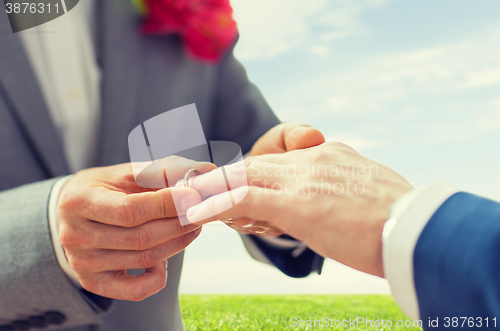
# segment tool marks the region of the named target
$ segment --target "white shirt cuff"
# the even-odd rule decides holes
[[[383,264],[385,277],[389,283],[392,295],[403,312],[412,319],[420,319],[420,315],[414,279],[414,251],[421,233],[428,222],[440,206],[450,197],[460,191],[447,183],[439,183],[420,189],[412,190],[396,201],[391,210],[390,218],[385,224],[383,232]]]
[[[52,241],[56,257],[59,264],[67,276],[77,287],[81,288],[81,286],[77,274],[70,266],[68,262],[63,248],[59,242],[58,237],[58,231],[56,219],[57,203],[59,196],[61,190],[65,183],[74,176],[67,176],[58,180],[54,185],[50,193],[48,213],[50,231],[51,233]]]

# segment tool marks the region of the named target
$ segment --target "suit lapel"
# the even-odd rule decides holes
[[[134,115],[138,106],[137,95],[140,85],[141,72],[140,39],[140,23],[139,16],[131,1],[115,0],[98,1],[98,36],[98,50],[102,73],[102,86],[101,121],[97,165],[108,165],[125,162],[124,155],[128,155],[128,144],[127,137],[134,124]]]
[[[49,177],[64,175],[69,173],[62,145],[47,109],[38,83],[18,35],[12,33],[8,18],[4,10],[0,10],[0,97],[5,98],[9,109],[21,128],[26,134],[27,138],[45,171]],[[14,149],[16,142],[11,142]]]

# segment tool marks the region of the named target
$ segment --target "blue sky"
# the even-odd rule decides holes
[[[303,121],[322,130],[329,140],[342,140],[366,155],[399,171],[415,186],[422,186],[439,181],[446,181],[463,189],[500,201],[500,176],[497,169],[500,162],[500,3],[496,0],[471,1],[451,0],[430,1],[392,0],[232,0],[241,35],[236,53],[246,67],[250,77],[261,89],[275,111],[283,121]],[[384,281],[356,272],[331,261],[326,263],[323,275],[300,280],[288,279],[272,268],[252,261],[247,255],[235,234],[220,225],[213,225],[204,229],[200,238],[188,249],[181,291],[187,293],[383,293],[389,290]]]

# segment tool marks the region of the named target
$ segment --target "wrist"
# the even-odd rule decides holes
[[[381,208],[380,216],[375,220],[376,228],[374,231],[377,235],[375,240],[376,244],[376,249],[374,259],[376,262],[373,267],[374,272],[372,274],[380,277],[385,278],[383,255],[383,240],[386,226],[391,217],[394,206],[397,202],[409,192],[413,190],[413,186],[406,182],[402,183],[399,183],[390,190],[388,190]]]
[[[414,187],[403,179],[398,183],[394,183],[391,188],[387,191],[385,200],[383,204],[384,206],[383,219],[384,225],[389,220],[391,216],[391,212],[395,204],[410,191],[414,190]]]
[[[58,215],[58,209],[57,205],[62,192],[63,187],[73,178],[73,175],[67,176],[60,179],[55,183],[52,189],[49,200],[49,225],[52,238],[52,242],[54,251],[58,262],[60,266],[63,270],[66,275],[72,282],[75,286],[80,287],[80,284],[76,273],[69,265],[65,253],[64,249],[60,243],[59,240],[58,222],[60,217]]]

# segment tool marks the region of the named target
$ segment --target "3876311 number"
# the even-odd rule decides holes
[[[455,328],[459,327],[461,328],[465,327],[474,328],[481,328],[485,327],[487,328],[491,327],[492,329],[496,329],[497,325],[497,317],[491,318],[487,318],[489,317],[484,318],[480,317],[475,318],[473,317],[444,317],[444,327],[451,328]]]
[[[6,3],[6,11],[8,15],[12,13],[17,14],[25,14],[29,13],[33,14],[40,13],[38,14],[49,13],[59,13],[59,2],[54,5],[41,3],[31,2],[24,2],[22,3]]]

